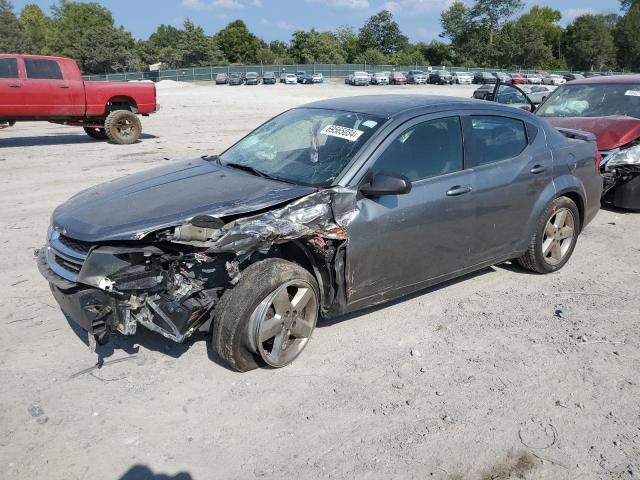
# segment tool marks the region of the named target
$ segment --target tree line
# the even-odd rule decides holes
[[[384,10],[372,16],[358,29],[344,25],[334,31],[300,30],[293,32],[288,42],[277,40],[268,43],[253,34],[242,20],[235,20],[213,35],[207,35],[203,28],[187,19],[181,28],[163,24],[147,39],[136,39],[122,27],[116,26],[112,13],[100,4],[60,0],[47,16],[36,4],[28,4],[17,14],[9,0],[0,0],[0,53],[25,53],[74,57],[84,73],[104,73],[146,70],[149,65],[161,62],[168,68],[236,64],[352,63],[486,67],[551,70],[640,70],[640,0],[621,0],[621,14],[587,14],[579,16],[565,27],[561,26],[561,12],[548,6],[533,6],[525,13],[523,0],[475,0],[470,6],[458,0],[441,13],[442,40],[412,43],[402,32],[391,11]]]

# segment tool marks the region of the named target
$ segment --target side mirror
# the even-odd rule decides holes
[[[377,197],[387,195],[397,195],[406,194],[411,191],[412,185],[410,181],[405,177],[395,175],[381,174],[376,174],[370,183],[361,186],[359,190],[366,197]]]

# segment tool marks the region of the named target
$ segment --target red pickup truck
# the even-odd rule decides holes
[[[118,144],[132,144],[139,138],[142,128],[138,115],[146,116],[157,111],[156,90],[154,83],[140,82],[84,82],[76,62],[67,58],[24,55],[0,54],[0,129],[14,125],[18,121],[42,121],[82,127],[89,136],[96,139],[107,139]]]

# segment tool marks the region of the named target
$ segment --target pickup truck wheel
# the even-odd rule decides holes
[[[105,120],[105,131],[110,141],[114,143],[124,145],[133,143],[139,139],[142,129],[141,123],[137,115],[127,110],[117,110],[110,113]]]
[[[529,270],[539,273],[550,273],[558,270],[565,265],[573,253],[581,227],[579,211],[575,203],[569,198],[562,196],[554,200],[542,215],[527,251],[518,261],[521,266]]]
[[[84,127],[84,132],[85,130],[86,134],[93,138],[97,140],[107,140],[108,138],[104,128],[88,127]]]
[[[298,357],[307,345],[317,321],[319,301],[318,286],[314,277],[306,270],[297,264],[281,259],[266,259],[250,266],[242,272],[241,278],[235,287],[226,291],[217,306],[214,314],[212,343],[215,350],[232,368],[242,372],[254,369],[265,364],[276,368],[286,366]]]

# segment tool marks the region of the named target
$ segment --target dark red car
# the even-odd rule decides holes
[[[517,73],[513,73],[509,75],[511,76],[511,83],[514,84],[527,84],[529,83],[527,78],[526,78],[522,75]]]
[[[620,75],[595,77],[576,80],[561,86],[540,106],[536,113],[554,126],[587,131],[596,135],[598,148],[601,156],[601,171],[605,179],[605,202],[620,208],[640,210],[640,75]]]
[[[615,207],[633,210],[640,210],[640,75],[618,75],[614,76],[599,76],[571,81],[558,87],[538,108],[517,85],[497,84],[492,94],[484,98],[534,112],[557,128],[571,130],[578,138],[581,130],[595,135],[600,156],[600,171],[604,178],[604,202]]]
[[[140,136],[142,128],[138,115],[146,116],[157,111],[156,88],[152,82],[120,82],[84,81],[75,61],[67,58],[26,55],[16,55],[0,54],[0,129],[13,125],[18,121],[44,121],[82,127],[89,136],[96,139],[110,139],[113,143],[124,144],[134,143]]]
[[[393,85],[406,85],[407,83],[407,79],[405,75],[403,73],[399,72],[392,72],[389,77],[389,83]]]

